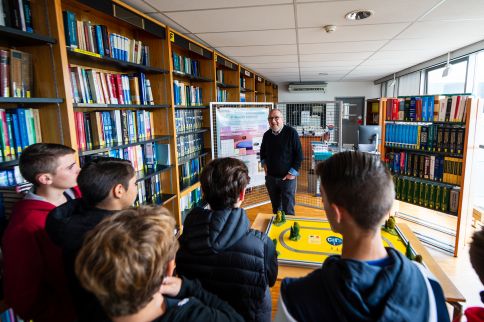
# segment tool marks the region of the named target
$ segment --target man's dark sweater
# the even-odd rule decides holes
[[[298,134],[296,130],[288,125],[284,125],[281,131],[277,135],[273,134],[271,129],[265,132],[263,138],[261,146],[260,155],[261,160],[267,165],[267,174],[274,177],[281,178],[285,176],[292,169],[298,172],[303,159],[301,143]]]

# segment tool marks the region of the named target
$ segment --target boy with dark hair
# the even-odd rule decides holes
[[[470,261],[480,280],[483,285],[484,283],[484,230],[480,230],[475,232],[469,250]],[[470,307],[465,310],[465,315],[468,322],[484,322],[484,307]],[[484,303],[484,291],[480,292],[481,301]]]
[[[230,306],[213,295],[203,290],[198,282],[182,278],[172,277],[175,266],[175,255],[178,248],[178,243],[174,234],[174,221],[167,209],[160,207],[140,207],[142,208],[124,210],[106,218],[88,234],[76,260],[76,273],[83,287],[95,294],[107,314],[114,322],[163,321],[244,321]]]
[[[49,213],[46,223],[46,230],[50,237],[62,250],[64,265],[69,285],[77,311],[79,321],[91,321],[94,317],[108,320],[99,304],[93,295],[82,289],[74,273],[74,263],[77,255],[87,233],[95,227],[102,219],[111,215],[115,212],[130,207],[135,200],[137,195],[136,178],[134,169],[129,161],[113,158],[99,158],[85,165],[81,170],[78,177],[78,184],[82,194],[82,199],[73,200],[55,209]]]
[[[250,224],[245,212],[240,206],[245,196],[245,191],[250,179],[247,167],[242,161],[232,158],[213,159],[203,170],[200,179],[203,198],[210,204],[210,209],[196,208],[185,218],[183,234],[180,238],[180,249],[177,254],[177,269],[180,274],[192,279],[196,278],[200,280],[204,288],[228,302],[243,316],[246,321],[271,321],[271,299],[269,287],[274,285],[277,275],[277,259],[274,244],[267,236],[258,231],[250,229]]]
[[[376,156],[360,152],[341,152],[318,164],[316,171],[321,181],[321,192],[327,217],[333,231],[343,235],[342,255],[329,256],[320,268],[302,278],[287,278],[282,281],[278,310],[275,321],[449,321],[449,317],[440,285],[422,265],[410,261],[394,248],[384,248],[381,237],[381,224],[390,211],[394,198],[394,187],[391,175]]]
[[[64,145],[48,143],[38,143],[25,148],[19,159],[20,172],[26,180],[34,185],[25,197],[14,206],[11,217],[3,238],[2,247],[4,262],[4,292],[6,304],[13,308],[15,312],[25,320],[46,321],[68,321],[75,318],[74,309],[67,290],[60,249],[51,242],[45,233],[45,226],[47,214],[53,209],[69,200],[80,197],[80,193],[76,186],[76,181],[79,171],[74,150]]]

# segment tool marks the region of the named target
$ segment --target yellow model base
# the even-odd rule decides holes
[[[279,226],[273,225],[274,216],[268,225],[266,233],[272,240],[276,239],[279,263],[289,265],[301,266],[320,267],[324,260],[329,256],[342,253],[342,236],[332,231],[328,220],[319,219],[299,218],[297,217],[291,218],[287,215],[285,223]],[[398,236],[390,234],[382,230],[382,241],[385,247],[392,247],[405,254],[406,250],[407,240],[396,226]],[[301,238],[297,241],[293,241],[289,239],[290,233],[290,229],[294,222],[298,222],[300,226],[300,232]]]

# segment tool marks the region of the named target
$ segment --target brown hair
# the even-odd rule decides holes
[[[208,163],[203,170],[200,177],[201,187],[205,201],[207,201],[213,211],[227,208],[232,208],[237,201],[240,194],[250,182],[250,178],[248,174],[248,167],[241,161],[234,158],[219,158]]]
[[[167,209],[160,207],[146,206],[135,209],[127,209],[105,218],[86,236],[84,244],[79,253],[76,260],[75,270],[82,286],[96,296],[109,316],[114,317],[130,315],[136,313],[148,304],[152,299],[154,294],[159,291],[169,261],[175,258],[175,254],[178,249],[178,242],[174,234],[174,220]]]
[[[480,280],[484,285],[484,230],[479,230],[474,233],[472,242],[469,249],[470,261]]]
[[[81,191],[83,199],[90,205],[95,206],[106,198],[111,190],[117,185],[120,184],[127,190],[129,186],[129,182],[135,174],[134,168],[129,160],[107,157],[101,157],[91,161],[82,167],[77,179],[78,185]]]
[[[25,179],[35,185],[39,184],[36,179],[36,176],[43,173],[55,174],[58,166],[58,159],[63,156],[73,154],[76,152],[71,148],[60,144],[50,143],[37,143],[27,147],[20,156],[19,161],[19,168],[22,175]]]
[[[327,160],[318,164],[316,171],[320,177],[322,186],[329,202],[342,207],[348,211],[358,225],[363,229],[372,230],[376,229],[381,222],[384,216],[388,214],[392,206],[395,195],[394,186],[391,175],[381,162],[377,156],[361,152],[348,151],[337,153]]]

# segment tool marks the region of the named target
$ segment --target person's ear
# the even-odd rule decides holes
[[[339,225],[342,221],[344,216],[344,211],[343,213],[342,208],[337,205],[333,203],[329,205],[330,206],[332,210],[334,215],[334,219],[335,223]]]
[[[239,197],[239,201],[244,201],[245,198],[246,188],[245,188],[240,192]]]
[[[174,271],[176,266],[175,263],[175,259],[171,259],[167,264],[165,275],[165,276],[169,276],[169,277],[173,276]]]
[[[115,198],[120,199],[124,195],[126,191],[124,187],[120,182],[119,184],[115,185],[113,189],[112,188],[113,195]]]
[[[49,173],[39,173],[41,174],[37,174],[35,178],[37,182],[43,185],[47,185],[52,183],[52,175]]]

